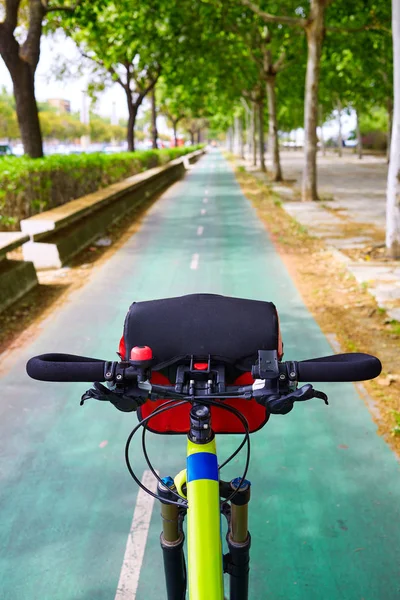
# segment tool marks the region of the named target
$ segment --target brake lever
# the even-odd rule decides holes
[[[286,414],[293,409],[294,402],[299,401],[305,401],[310,399],[317,398],[324,400],[325,404],[328,405],[328,396],[323,392],[314,389],[311,384],[307,384],[285,396],[273,395],[265,398],[265,405],[271,414]]]
[[[318,398],[324,400],[325,404],[328,405],[328,397],[325,393],[321,391],[315,390],[311,384],[306,384],[293,392],[286,397],[294,397],[294,401],[303,401],[308,400],[314,398]]]
[[[82,406],[87,400],[92,398],[101,401],[108,401],[114,405],[119,410],[123,412],[129,412],[136,411],[141,405],[145,403],[148,398],[149,393],[145,384],[143,384],[142,389],[138,388],[132,390],[128,393],[117,388],[113,390],[105,387],[105,386],[98,382],[94,382],[93,387],[84,393],[81,398],[80,405]]]

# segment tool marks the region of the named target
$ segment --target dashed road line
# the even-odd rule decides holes
[[[197,253],[192,256],[192,260],[190,265],[190,269],[195,270],[198,268],[199,257],[199,253],[198,255]]]

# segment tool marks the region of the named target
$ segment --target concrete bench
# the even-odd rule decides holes
[[[205,151],[201,150],[174,160],[164,166],[154,168],[97,191],[53,209],[21,221],[21,231],[29,236],[29,241],[22,246],[25,260],[32,261],[37,269],[59,268],[67,263],[71,258],[93,242],[112,224],[118,221],[150,197],[160,192],[181,177],[190,164],[196,161]]]
[[[18,232],[0,232],[0,312],[9,306],[38,284],[37,275],[33,263],[29,261],[17,260],[11,260],[7,258],[7,254],[24,244],[29,239],[28,235]]]

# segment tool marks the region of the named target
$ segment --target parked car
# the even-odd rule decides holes
[[[358,145],[358,141],[354,139],[349,140],[348,138],[348,140],[344,140],[344,146],[346,147],[350,147],[352,148],[357,146]]]
[[[8,144],[0,144],[0,156],[12,156],[14,155],[11,148]]]

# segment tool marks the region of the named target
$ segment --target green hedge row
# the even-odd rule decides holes
[[[198,149],[203,146],[193,146],[154,150],[118,153],[109,155],[100,153],[73,155],[54,155],[39,159],[8,157],[0,157],[0,231],[13,230],[18,229],[20,220],[63,204],[148,169],[165,164],[174,159]]]

